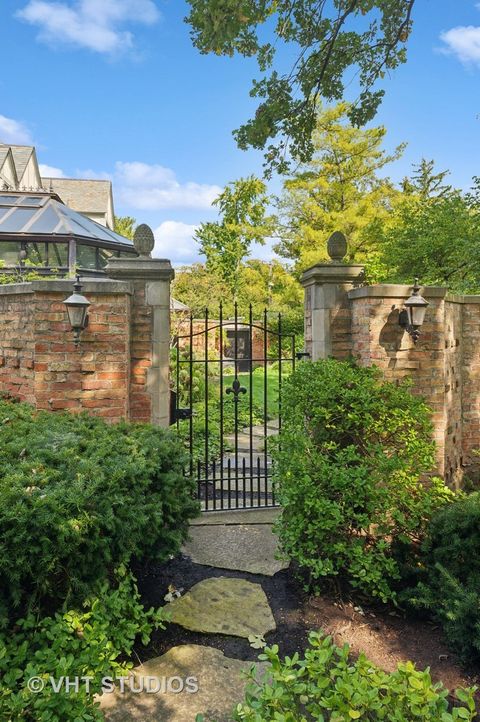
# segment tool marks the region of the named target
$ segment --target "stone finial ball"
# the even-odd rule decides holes
[[[329,238],[327,244],[327,251],[333,263],[341,263],[343,260],[347,252],[347,240],[345,236],[342,232],[336,231]]]
[[[136,250],[140,256],[144,256],[151,257],[151,253],[154,247],[155,241],[152,229],[146,224],[140,224],[135,230],[133,242]]]

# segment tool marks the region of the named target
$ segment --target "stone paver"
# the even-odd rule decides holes
[[[282,569],[287,567],[289,563],[275,559],[278,548],[278,539],[272,531],[271,524],[243,524],[192,526],[189,533],[190,539],[185,544],[182,550],[195,563],[225,569],[239,570],[257,574],[272,576]]]
[[[216,633],[247,638],[251,635],[263,635],[276,628],[275,622],[265,594],[261,586],[242,579],[219,577],[204,580],[195,585],[181,597],[166,605],[164,609],[171,615],[171,621],[193,631],[208,633]]]
[[[101,696],[101,707],[108,722],[194,722],[197,713],[205,713],[206,719],[226,722],[231,719],[231,711],[235,704],[243,698],[246,681],[242,675],[242,671],[250,667],[251,663],[226,657],[221,651],[208,646],[190,645],[182,645],[170,649],[165,655],[150,660],[132,671],[135,677],[133,689],[141,689],[142,679],[145,688],[148,684],[145,677],[153,677],[158,680],[180,677],[184,682],[187,677],[195,677],[198,685],[198,691],[194,693],[180,692],[141,694],[115,692]],[[180,682],[171,683],[176,690],[180,687]],[[262,669],[261,663],[257,668]]]

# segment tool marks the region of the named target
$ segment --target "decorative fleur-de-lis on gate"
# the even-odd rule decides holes
[[[240,383],[237,377],[232,383],[232,387],[226,389],[226,393],[229,394],[231,393],[234,394],[234,402],[238,404],[239,398],[239,394],[247,394],[247,389],[240,384]]]

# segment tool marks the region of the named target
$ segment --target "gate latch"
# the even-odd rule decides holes
[[[177,408],[177,393],[171,390],[170,395],[170,425],[174,425],[177,421],[189,419],[192,417],[192,408]]]

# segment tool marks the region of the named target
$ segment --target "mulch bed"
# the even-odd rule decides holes
[[[260,584],[264,590],[275,618],[277,629],[265,636],[268,645],[277,644],[282,655],[293,655],[297,650],[300,654],[306,649],[309,631],[320,630],[332,635],[338,645],[349,644],[354,655],[364,651],[372,662],[387,671],[393,671],[399,662],[411,659],[419,669],[430,667],[433,680],[442,682],[451,690],[461,686],[480,685],[480,667],[465,669],[445,643],[440,629],[424,619],[407,618],[391,608],[368,607],[355,601],[341,600],[331,595],[312,597],[306,595],[290,569],[282,571],[271,577],[215,568],[194,564],[188,557],[181,555],[164,564],[154,564],[136,569],[140,593],[146,606],[163,606],[169,583],[186,591],[196,583],[207,578],[223,576],[246,579]],[[259,651],[251,648],[247,640],[223,635],[195,633],[174,624],[168,624],[166,629],[154,633],[149,647],[136,647],[136,657],[142,661],[161,655],[174,646],[182,644],[195,644],[208,645],[222,650],[227,657],[256,661]]]

